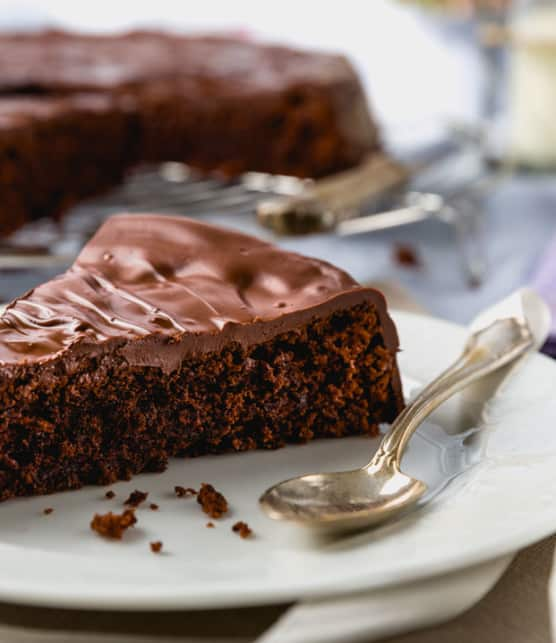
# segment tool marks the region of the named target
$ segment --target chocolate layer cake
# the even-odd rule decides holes
[[[106,484],[139,472],[164,470],[169,456],[189,456],[274,447],[319,437],[377,433],[379,423],[392,420],[403,406],[397,363],[398,338],[381,293],[358,285],[347,274],[329,264],[287,252],[255,238],[181,218],[152,215],[120,215],[110,219],[89,242],[69,271],[12,302],[0,318],[0,497],[46,493],[94,483]]]
[[[98,163],[98,189],[115,182],[125,168],[142,161],[181,160],[199,168],[233,174],[248,170],[317,177],[352,166],[380,147],[375,126],[370,117],[362,88],[352,67],[342,56],[300,51],[222,37],[186,37],[154,32],[138,32],[117,36],[89,36],[60,32],[0,35],[0,108],[6,97],[27,96],[28,112],[34,104],[44,123],[53,97],[69,97],[82,92],[95,93],[111,99],[117,116],[106,116],[110,124],[97,138],[106,145],[112,138],[112,122],[120,117],[121,98],[125,100],[128,119],[127,148],[122,156],[117,140],[113,158],[108,164]],[[48,184],[50,163],[57,163],[58,150],[43,144],[43,137],[32,135],[33,124],[26,130],[21,123],[10,133],[10,149],[26,148],[42,166],[44,184]],[[57,191],[59,203],[90,193],[79,185],[80,161],[61,188],[57,175],[52,177],[51,191]],[[82,116],[83,134],[73,124],[70,128],[74,145],[80,148],[82,156],[92,155],[88,114]],[[68,136],[59,107],[44,126],[49,128],[49,141]],[[25,172],[15,174],[14,191],[23,183],[28,192]],[[17,218],[0,204],[0,221]],[[67,117],[80,125],[70,104]],[[47,205],[39,210],[44,215],[51,214]],[[36,216],[36,211],[29,210],[27,219]],[[0,174],[5,161],[0,157]]]

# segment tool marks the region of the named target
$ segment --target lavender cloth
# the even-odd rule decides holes
[[[542,350],[545,353],[556,358],[556,235],[549,244],[542,256],[536,271],[533,276],[532,282],[532,286],[545,300],[549,305],[552,315],[552,322],[550,335]]]

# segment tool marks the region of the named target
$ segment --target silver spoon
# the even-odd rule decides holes
[[[477,380],[504,366],[510,365],[535,347],[535,339],[528,325],[513,317],[498,320],[470,335],[464,351],[457,361],[424,389],[413,402],[400,414],[383,440],[369,464],[357,470],[331,473],[320,473],[305,475],[282,482],[268,489],[259,500],[261,507],[271,518],[292,521],[300,525],[331,531],[342,531],[370,526],[384,521],[409,508],[416,503],[426,490],[424,483],[405,474],[400,469],[401,457],[410,437],[426,417],[451,396]]]

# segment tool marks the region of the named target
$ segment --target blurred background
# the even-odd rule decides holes
[[[303,48],[344,53],[360,76],[388,158],[397,160],[407,172],[402,183],[362,196],[356,207],[336,209],[326,231],[311,228],[309,235],[262,224],[256,215],[258,201],[312,192],[312,182],[274,183],[234,177],[232,185],[250,190],[247,206],[234,209],[226,199],[207,200],[203,208],[191,207],[191,181],[203,180],[175,162],[130,176],[126,188],[119,187],[98,199],[77,204],[57,222],[39,220],[18,229],[0,242],[0,299],[5,301],[66,267],[101,218],[118,209],[176,211],[262,235],[286,247],[336,263],[362,282],[385,282],[407,289],[420,305],[439,316],[465,323],[480,309],[521,285],[534,284],[548,299],[556,299],[556,176],[556,3],[550,2],[372,0],[367,3],[345,0],[341,3],[303,3],[287,0],[274,4],[237,0],[233,3],[159,0],[153,3],[121,2],[76,3],[59,0],[0,1],[0,29],[5,33],[49,28],[111,34],[138,28],[187,32],[218,32],[243,40],[253,39]],[[360,230],[337,227],[339,221],[353,217],[365,217]],[[230,186],[229,177],[209,184],[209,197]],[[390,218],[367,219],[383,212],[391,213]]]

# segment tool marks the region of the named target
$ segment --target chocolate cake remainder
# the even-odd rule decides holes
[[[27,97],[0,97],[0,236],[8,234],[28,221],[48,215],[54,217],[79,200],[112,186],[121,180],[128,160],[130,147],[133,143],[130,125],[131,111],[124,106],[125,101],[98,94],[85,94],[65,97],[34,99]]]
[[[188,456],[275,447],[316,438],[378,433],[378,423],[392,421],[403,406],[397,362],[398,338],[380,292],[360,286],[344,272],[327,263],[288,252],[255,238],[183,218],[152,215],[118,215],[108,220],[82,251],[72,268],[9,304],[0,318],[0,498],[44,493],[125,479],[141,471],[163,471],[170,456]]]
[[[325,175],[357,164],[363,157],[380,149],[377,132],[368,110],[365,97],[354,70],[344,57],[318,52],[308,52],[225,37],[180,36],[154,32],[137,32],[116,36],[96,36],[50,31],[28,34],[0,34],[0,177],[3,187],[0,203],[0,234],[5,234],[25,221],[41,216],[51,216],[76,200],[116,183],[126,168],[143,161],[182,161],[205,170],[216,170],[232,175],[248,170],[313,177]],[[74,97],[85,92],[96,97],[94,110]],[[14,102],[14,97],[25,98],[25,105]],[[38,191],[33,181],[37,176],[41,179]]]

